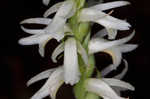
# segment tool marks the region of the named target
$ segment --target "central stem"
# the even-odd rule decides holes
[[[85,3],[85,0],[75,0],[77,9],[75,10],[77,10],[74,16],[70,18],[69,23],[70,26],[73,32],[75,37],[83,46],[86,50],[88,54],[88,43],[90,39],[90,23],[86,22],[79,22],[79,19],[80,13],[84,7]],[[87,55],[89,56],[88,59],[89,57],[89,62],[88,66],[85,66],[85,65],[80,55],[79,56],[78,58],[79,64],[81,75],[80,81],[74,86],[74,92],[77,99],[84,99],[89,96],[90,97],[86,99],[97,99],[97,96],[95,94],[89,93],[85,90],[85,85],[84,83],[87,78],[91,77],[92,74],[94,69],[95,64],[95,60],[93,56],[94,55]]]

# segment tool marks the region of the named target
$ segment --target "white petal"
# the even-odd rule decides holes
[[[27,82],[27,86],[29,86],[34,83],[40,81],[40,80],[48,78],[52,73],[52,72],[56,70],[56,68],[52,68],[54,69],[49,69],[40,73],[37,75],[33,77]]]
[[[19,40],[19,44],[24,45],[31,45],[38,44],[42,42],[47,40],[48,39],[52,37],[48,34],[37,34],[39,35],[35,35],[23,38]]]
[[[53,38],[48,37],[50,38],[40,43],[39,44],[39,54],[43,57],[44,57],[45,51],[45,47],[48,41],[52,39]]]
[[[80,74],[78,64],[78,63],[77,48],[75,39],[73,38],[69,38],[66,42],[65,40],[65,45],[64,49],[65,47],[64,54],[64,76],[65,82],[66,84],[70,84],[72,85],[78,82],[80,78],[80,76],[79,78]]]
[[[127,42],[134,36],[135,32],[135,30],[133,33],[126,37],[122,39],[113,41],[107,41],[103,39],[97,38],[93,38],[89,43],[89,47],[88,45],[90,55],[91,53],[95,53],[103,50],[114,46],[120,45]]]
[[[128,70],[128,62],[124,59],[123,59],[125,66],[122,72],[119,74],[113,77],[114,78],[118,79],[122,79],[124,77]]]
[[[103,12],[92,9],[86,8],[85,8],[81,11],[80,15],[80,19],[79,20],[83,22],[89,21],[93,21],[96,22],[94,21],[105,17],[107,14],[103,13]]]
[[[135,90],[133,86],[130,84],[126,82],[121,81],[121,80],[110,78],[103,78],[102,80],[107,83],[107,84],[111,86],[124,88],[127,89],[135,91],[133,90]]]
[[[106,29],[105,28],[101,30],[96,33],[92,38],[97,38],[106,36],[108,33]]]
[[[51,23],[49,22],[53,21],[49,18],[28,18],[30,19],[26,19],[20,22],[20,24],[42,24],[47,25]]]
[[[58,55],[64,51],[64,43],[62,43],[58,45],[53,52],[51,57],[52,61],[56,63],[58,61],[56,59]]]
[[[43,16],[46,17],[47,17],[52,14],[58,11],[58,10],[63,3],[64,2],[61,2],[57,3],[51,7],[45,12]]]
[[[64,18],[68,18],[68,16],[72,17],[69,15],[73,8],[75,4],[73,0],[66,0],[68,1],[64,1],[62,5],[60,7],[55,16],[58,16]]]
[[[114,68],[113,64],[110,64],[110,65],[104,68],[101,72],[102,77],[104,77],[112,71],[114,70]]]
[[[85,22],[90,21],[95,22],[107,28],[111,28],[121,30],[128,30],[131,25],[125,21],[115,18],[111,16],[109,16],[109,15],[97,10],[93,9],[86,8],[82,10],[80,15],[80,19],[79,20],[83,22]]]
[[[103,52],[110,54],[112,57],[112,58],[114,69],[118,69],[116,68],[120,65],[122,58],[122,54],[118,48],[116,47],[112,47],[114,48],[111,48],[103,50]]]
[[[63,69],[64,68],[60,67],[56,69],[51,75],[43,86],[39,91],[34,94],[34,97],[33,95],[31,99],[41,99],[49,95],[50,93],[51,98],[54,99],[55,99],[56,94],[58,89],[63,83]]]
[[[115,29],[107,28],[108,35],[108,39],[115,39],[117,35],[117,30]]]
[[[106,15],[106,16],[98,20],[96,20],[94,21],[102,25],[107,28],[109,28],[121,30],[130,30],[128,29],[132,26],[130,24],[125,21],[112,17],[113,16]]]
[[[67,17],[70,12],[71,11],[74,4],[73,0],[68,0],[64,2],[63,3],[57,12],[51,24],[48,25],[45,30],[46,32],[47,33],[55,35],[55,37],[54,38],[58,40],[58,41],[63,38],[64,34],[62,33],[56,33],[62,31],[63,31],[65,24],[65,23],[67,19]],[[61,34],[61,38],[60,36]]]
[[[50,1],[51,0],[42,0],[44,5],[48,6],[48,5]]]
[[[123,44],[125,45],[120,45],[119,47],[121,52],[126,53],[136,49],[138,46],[137,44]]]
[[[82,58],[86,66],[88,66],[88,56],[85,50],[81,44],[79,43],[81,42],[77,42],[78,51]]]
[[[26,32],[30,34],[44,34],[46,32],[42,29],[30,29],[24,28],[22,25],[21,28],[24,32]]]
[[[125,6],[131,4],[127,1],[112,1],[114,2],[102,3],[98,4],[89,8],[99,10],[103,11],[101,10],[107,10],[118,7]]]
[[[86,83],[87,84],[85,88],[86,88],[87,91],[94,93],[104,98],[105,99],[126,99],[124,98],[123,98],[117,95],[111,87],[106,83],[102,80],[98,79],[93,79],[95,78],[91,79],[93,78],[89,79],[88,79]]]

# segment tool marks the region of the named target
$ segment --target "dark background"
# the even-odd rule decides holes
[[[43,5],[41,0],[1,0],[0,7],[0,26],[1,24],[0,31],[0,69],[0,99],[28,99],[43,85],[44,81],[35,84],[28,88],[27,89],[26,83],[31,77],[44,70],[54,67],[59,65],[52,63],[50,57],[52,52],[58,43],[54,40],[48,43],[46,47],[46,58],[41,58],[37,50],[38,46],[34,45],[35,46],[22,46],[18,44],[18,40],[23,37],[28,36],[28,34],[24,33],[20,28],[19,22],[24,19],[32,17],[42,17],[42,15],[47,8]],[[129,82],[136,87],[136,91],[127,93],[127,95],[131,96],[131,99],[141,99],[139,98],[145,99],[149,98],[148,95],[148,90],[149,82],[148,84],[149,76],[150,57],[149,34],[149,28],[150,24],[149,20],[150,16],[150,5],[149,7],[150,1],[148,0],[129,0],[132,4],[132,5],[115,10],[114,15],[122,19],[127,18],[130,23],[132,24],[136,31],[136,35],[131,42],[139,44],[138,49],[132,52],[125,54],[124,57],[128,60],[129,64],[129,69],[128,73],[125,77],[124,80]],[[71,90],[70,86],[64,86],[65,90],[61,88],[58,95],[59,98],[66,97],[68,99],[72,97]],[[52,0],[53,1],[50,6],[58,1]],[[119,13],[119,16],[115,15]],[[110,1],[112,0],[105,0]]]

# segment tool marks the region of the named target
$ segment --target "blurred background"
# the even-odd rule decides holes
[[[53,40],[48,43],[46,47],[46,54],[44,59],[39,54],[37,49],[38,47],[37,45],[31,46],[22,46],[18,44],[18,40],[23,37],[28,36],[28,34],[23,32],[20,28],[19,22],[25,19],[33,17],[42,17],[44,11],[48,8],[42,4],[42,0],[2,0],[0,4],[0,22],[1,26],[0,31],[0,84],[0,99],[28,99],[44,84],[45,80],[39,82],[29,87],[26,86],[26,82],[32,77],[37,74],[49,68],[55,67],[62,63],[62,60],[57,64],[53,63],[50,58],[52,52],[58,43],[57,41]],[[123,19],[127,18],[127,21],[133,25],[132,29],[136,29],[136,34],[131,43],[139,44],[139,47],[134,51],[126,54],[122,57],[126,58],[129,63],[129,70],[127,74],[123,80],[127,81],[136,87],[136,92],[127,92],[122,94],[126,96],[130,96],[130,99],[141,99],[139,98],[146,99],[148,96],[148,91],[147,91],[149,84],[148,82],[149,78],[149,74],[150,58],[149,31],[150,21],[149,23],[150,13],[150,5],[149,7],[150,1],[148,0],[129,0],[132,5],[114,10],[113,16]],[[58,95],[58,99],[63,97],[69,99],[69,98],[74,99],[71,89],[70,85],[65,85],[60,88]],[[50,6],[61,0],[52,0]],[[108,1],[113,1],[111,0],[105,0]],[[99,65],[100,63],[96,63]]]

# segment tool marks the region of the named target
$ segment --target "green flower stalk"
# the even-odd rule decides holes
[[[128,5],[130,3],[126,1],[117,1],[105,3],[99,2],[99,4],[94,5],[90,3],[85,0],[66,0],[56,4],[51,7],[44,13],[43,18],[32,18],[23,20],[20,24],[43,24],[47,26],[43,29],[28,29],[22,26],[21,25],[22,30],[34,35],[20,39],[19,42],[22,45],[28,45],[39,44],[39,54],[44,58],[44,52],[46,43],[53,38],[60,42],[60,43],[53,52],[51,58],[53,62],[57,63],[57,57],[64,51],[64,63],[56,68],[50,69],[43,72],[30,79],[27,83],[28,86],[40,80],[48,78],[46,82],[30,99],[42,99],[50,94],[51,99],[56,99],[56,94],[58,90],[63,83],[72,85],[74,88],[74,94],[77,99],[98,99],[101,97],[104,99],[125,99],[124,97],[120,97],[120,91],[126,89],[130,90],[134,90],[133,86],[126,82],[120,81],[126,73],[128,69],[128,64],[126,60],[122,58],[122,57],[122,53],[129,52],[137,48],[137,44],[124,44],[131,40],[135,33],[135,31],[128,36],[117,40],[115,40],[118,30],[129,30],[131,26],[128,22],[110,16],[110,13],[107,14],[102,11],[107,10],[114,8]],[[112,57],[113,63],[108,66],[101,71],[98,70],[95,65],[95,61],[94,54],[100,52],[104,52],[110,54]],[[112,78],[104,78],[110,72],[117,69],[120,64],[122,59],[125,65],[124,69],[121,73],[117,75]],[[91,28],[93,23],[97,23],[104,27],[104,28],[97,33],[91,37]],[[43,0],[43,4],[48,5],[51,0]],[[92,78],[93,73],[95,69],[97,73],[96,78]],[[49,18],[49,16],[54,13],[56,13],[53,18]],[[107,39],[103,38],[108,35]],[[115,87],[120,87],[119,88],[112,89]]]

